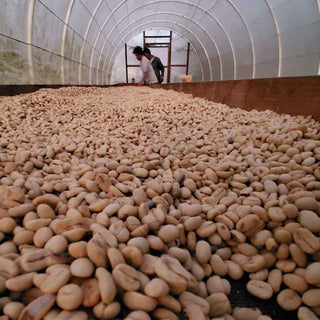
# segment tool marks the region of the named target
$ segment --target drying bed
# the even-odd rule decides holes
[[[3,315],[0,319],[115,319],[192,319],[258,320],[294,318],[301,320],[318,319],[320,312],[320,265],[319,261],[320,203],[320,125],[310,117],[282,115],[269,111],[244,111],[177,92],[143,87],[97,88],[43,89],[31,94],[0,98],[0,201],[0,305]]]

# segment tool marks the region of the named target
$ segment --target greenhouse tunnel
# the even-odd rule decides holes
[[[102,85],[109,84],[115,57],[128,40],[144,30],[157,29],[171,30],[188,40],[199,57],[204,81],[303,76],[319,75],[320,41],[319,0],[313,0],[166,0],[157,1],[139,0],[61,0],[57,1],[45,0],[0,0],[0,41],[1,84],[63,84]]]
[[[320,0],[0,0],[0,320],[320,320]],[[161,59],[163,66],[156,70],[155,61]]]

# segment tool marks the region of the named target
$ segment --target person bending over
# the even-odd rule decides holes
[[[142,74],[142,78],[140,82],[139,83],[140,86],[153,84],[158,83],[158,81],[150,61],[144,56],[144,54],[143,49],[139,46],[138,46],[134,48],[133,53],[140,62]]]
[[[153,56],[149,48],[144,48],[144,55],[148,58],[151,63],[159,83],[160,84],[163,82],[164,78],[164,73],[165,69],[159,57]]]

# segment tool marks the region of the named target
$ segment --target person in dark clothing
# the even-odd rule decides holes
[[[165,69],[159,57],[153,56],[149,48],[144,48],[144,55],[149,59],[151,63],[159,83],[160,84],[163,82],[164,78],[164,71]]]

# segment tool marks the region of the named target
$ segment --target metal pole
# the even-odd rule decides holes
[[[127,44],[125,44],[125,57],[126,71],[126,82],[128,85],[128,64],[127,49]]]
[[[189,63],[190,49],[190,43],[188,42],[187,57],[186,71],[186,75],[188,75],[189,71]]]

